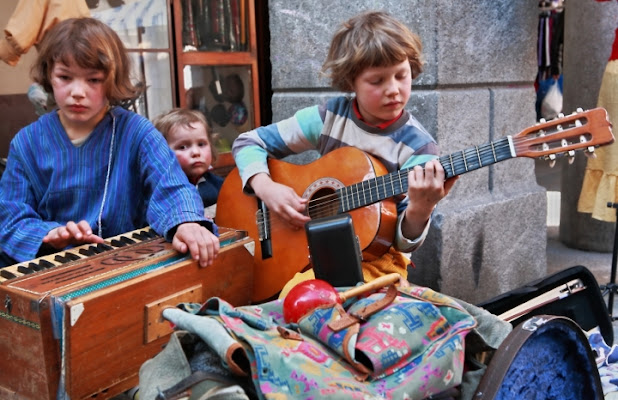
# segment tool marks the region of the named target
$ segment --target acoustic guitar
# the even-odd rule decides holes
[[[350,213],[365,261],[374,259],[385,253],[393,242],[397,214],[393,197],[407,193],[407,176],[410,168],[389,173],[377,159],[353,147],[344,147],[331,152],[309,164],[299,165],[269,158],[268,163],[272,179],[293,188],[301,196],[309,200],[306,212],[312,219],[343,213]],[[294,229],[271,213],[257,197],[243,194],[238,169],[234,168],[225,179],[219,195],[216,221],[219,225],[247,231],[257,244],[254,255],[255,263],[253,301],[261,301],[274,297],[290,279],[309,265],[309,253],[305,230]],[[514,136],[510,136],[438,158],[448,178],[517,157],[544,158],[554,163],[557,155],[574,156],[577,149],[593,154],[595,147],[612,143],[614,139],[606,110],[601,107],[586,111],[581,111],[527,128]]]

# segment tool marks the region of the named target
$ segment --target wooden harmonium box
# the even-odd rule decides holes
[[[212,266],[202,268],[188,256],[177,253],[169,244],[148,227],[108,239],[108,245],[85,245],[3,269],[0,276],[0,399],[103,399],[112,397],[138,384],[138,374],[141,364],[158,353],[167,342],[172,328],[161,316],[162,309],[183,302],[203,302],[211,297],[219,297],[235,305],[249,305],[253,289],[253,240],[242,231],[220,228],[221,251]]]

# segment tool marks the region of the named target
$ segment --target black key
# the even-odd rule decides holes
[[[65,263],[67,263],[71,261],[71,259],[65,255],[56,255],[54,258],[54,260],[62,264]]]
[[[33,262],[30,262],[28,265],[28,267],[35,271],[38,271],[43,270],[43,266],[42,268],[40,265]]]
[[[119,240],[127,244],[135,244],[136,242],[130,238],[125,236],[121,236]]]
[[[8,279],[12,279],[17,278],[17,276],[9,271],[5,269],[0,269],[0,276],[3,278]]]
[[[25,266],[21,265],[19,267],[18,265],[17,271],[25,275],[27,274],[31,274],[35,272],[35,271]]]
[[[150,238],[153,238],[158,236],[156,232],[151,228],[150,228],[147,230],[143,232]]]
[[[41,259],[38,264],[45,268],[52,268],[56,266],[56,265],[51,262],[44,259]]]
[[[67,252],[65,255],[66,258],[73,261],[81,259],[76,253],[72,252]]]
[[[115,247],[122,247],[127,245],[128,244],[124,242],[116,239],[112,239],[114,240],[111,240],[111,244]]]
[[[87,257],[93,256],[99,253],[99,252],[95,246],[89,246],[86,248],[81,248],[79,249],[79,253]]]
[[[104,243],[98,243],[96,246],[101,252],[111,250],[113,249],[113,247]]]
[[[134,232],[132,235],[132,237],[141,241],[148,239],[148,235],[146,233],[142,232]]]

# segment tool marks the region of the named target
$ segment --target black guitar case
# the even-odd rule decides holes
[[[598,327],[607,345],[611,347],[614,339],[612,321],[598,284],[591,272],[585,266],[574,266],[485,301],[477,305],[511,323],[514,327],[533,316],[543,314],[567,317],[575,322],[585,331]]]
[[[604,397],[599,374],[587,337],[577,324],[565,317],[544,315],[537,315],[516,326],[493,355],[473,397],[474,400],[500,400],[523,399],[546,400],[602,400]]]

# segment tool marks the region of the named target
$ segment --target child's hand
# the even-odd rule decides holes
[[[445,181],[445,172],[442,166],[438,160],[433,160],[426,163],[424,167],[416,166],[408,173],[408,192],[409,202],[405,212],[404,224],[402,226],[404,236],[411,239],[418,237],[422,232],[434,209],[438,202],[446,196],[451,189],[458,177],[454,177]]]
[[[179,225],[172,241],[173,248],[181,253],[185,253],[189,251],[193,259],[199,261],[200,267],[205,267],[211,265],[214,261],[218,254],[220,246],[218,237],[203,226],[197,223],[184,223]]]
[[[302,228],[310,219],[305,213],[308,200],[297,195],[293,189],[285,185],[275,182],[266,174],[258,174],[251,178],[251,186],[257,195],[266,205],[270,212],[274,212],[279,218],[295,228]]]
[[[61,226],[53,229],[43,238],[43,242],[57,249],[63,249],[70,245],[77,245],[87,243],[102,243],[104,242],[103,238],[93,234],[92,230],[88,222],[83,220],[78,223],[71,221],[68,222],[66,226]]]

